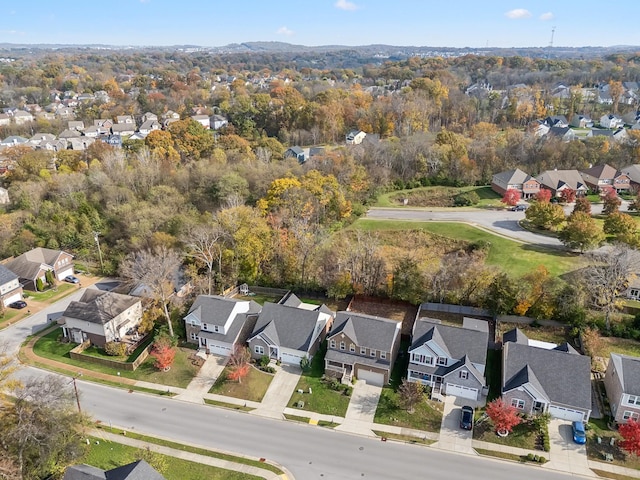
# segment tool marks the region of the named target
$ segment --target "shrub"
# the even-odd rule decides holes
[[[526,455],[528,456],[526,457],[528,461],[533,461],[534,459],[534,454],[530,453]]]
[[[538,457],[538,462],[541,464],[547,463],[545,462],[547,461],[545,457],[541,456]]]
[[[104,350],[107,355],[112,356],[122,356],[126,355],[126,344],[119,342],[107,342],[104,346]]]
[[[459,194],[454,197],[454,206],[471,206],[475,205],[479,203],[480,199],[476,192],[472,191],[471,192],[467,192]]]
[[[40,292],[44,290],[44,284],[41,278],[39,276],[36,280],[36,290]]]
[[[259,358],[258,363],[261,368],[268,367],[270,360],[269,356],[265,355],[264,355]]]
[[[300,366],[303,371],[307,371],[310,369],[311,365],[311,363],[308,357],[304,356],[300,362]]]

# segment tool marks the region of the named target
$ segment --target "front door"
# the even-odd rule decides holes
[[[544,410],[544,403],[536,401],[535,403],[534,401],[533,412],[536,413],[542,413]]]
[[[270,346],[269,349],[269,357],[273,359],[278,359],[278,348],[273,346]]]

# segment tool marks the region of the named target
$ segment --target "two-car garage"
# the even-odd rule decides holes
[[[364,380],[367,384],[381,387],[384,386],[384,374],[359,367],[356,372],[356,376],[358,380]]]
[[[452,395],[458,397],[474,400],[478,400],[478,389],[470,387],[448,383],[446,383],[445,390],[446,395]]]
[[[585,415],[583,411],[558,406],[550,405],[548,411],[552,417],[564,420],[571,421],[583,421]]]

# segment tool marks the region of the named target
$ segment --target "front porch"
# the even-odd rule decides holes
[[[325,372],[330,375],[339,379],[340,379],[341,383],[350,385],[352,381],[353,373],[353,365],[334,361],[327,361],[325,368]]]

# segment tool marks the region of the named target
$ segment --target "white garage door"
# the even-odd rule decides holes
[[[356,376],[358,380],[364,380],[368,384],[378,386],[384,386],[384,374],[367,370],[360,368],[357,371]]]
[[[445,392],[447,395],[451,395],[464,398],[476,400],[478,397],[478,389],[474,388],[468,387],[447,383]]]
[[[7,306],[11,303],[21,300],[22,300],[22,297],[20,293],[19,292],[15,292],[17,293],[11,295],[6,298],[5,298],[3,302],[5,306]]]
[[[65,277],[69,276],[74,274],[74,271],[72,267],[70,267],[58,273],[58,278],[56,278],[60,281],[64,280]]]
[[[549,406],[549,412],[552,417],[570,421],[582,421],[584,417],[583,412],[575,410],[557,406]]]
[[[303,356],[284,352],[280,352],[280,358],[283,363],[291,365],[297,365],[299,366]]]
[[[231,355],[232,351],[231,346],[224,344],[220,344],[209,342],[207,346],[210,354],[225,356],[225,357]]]

